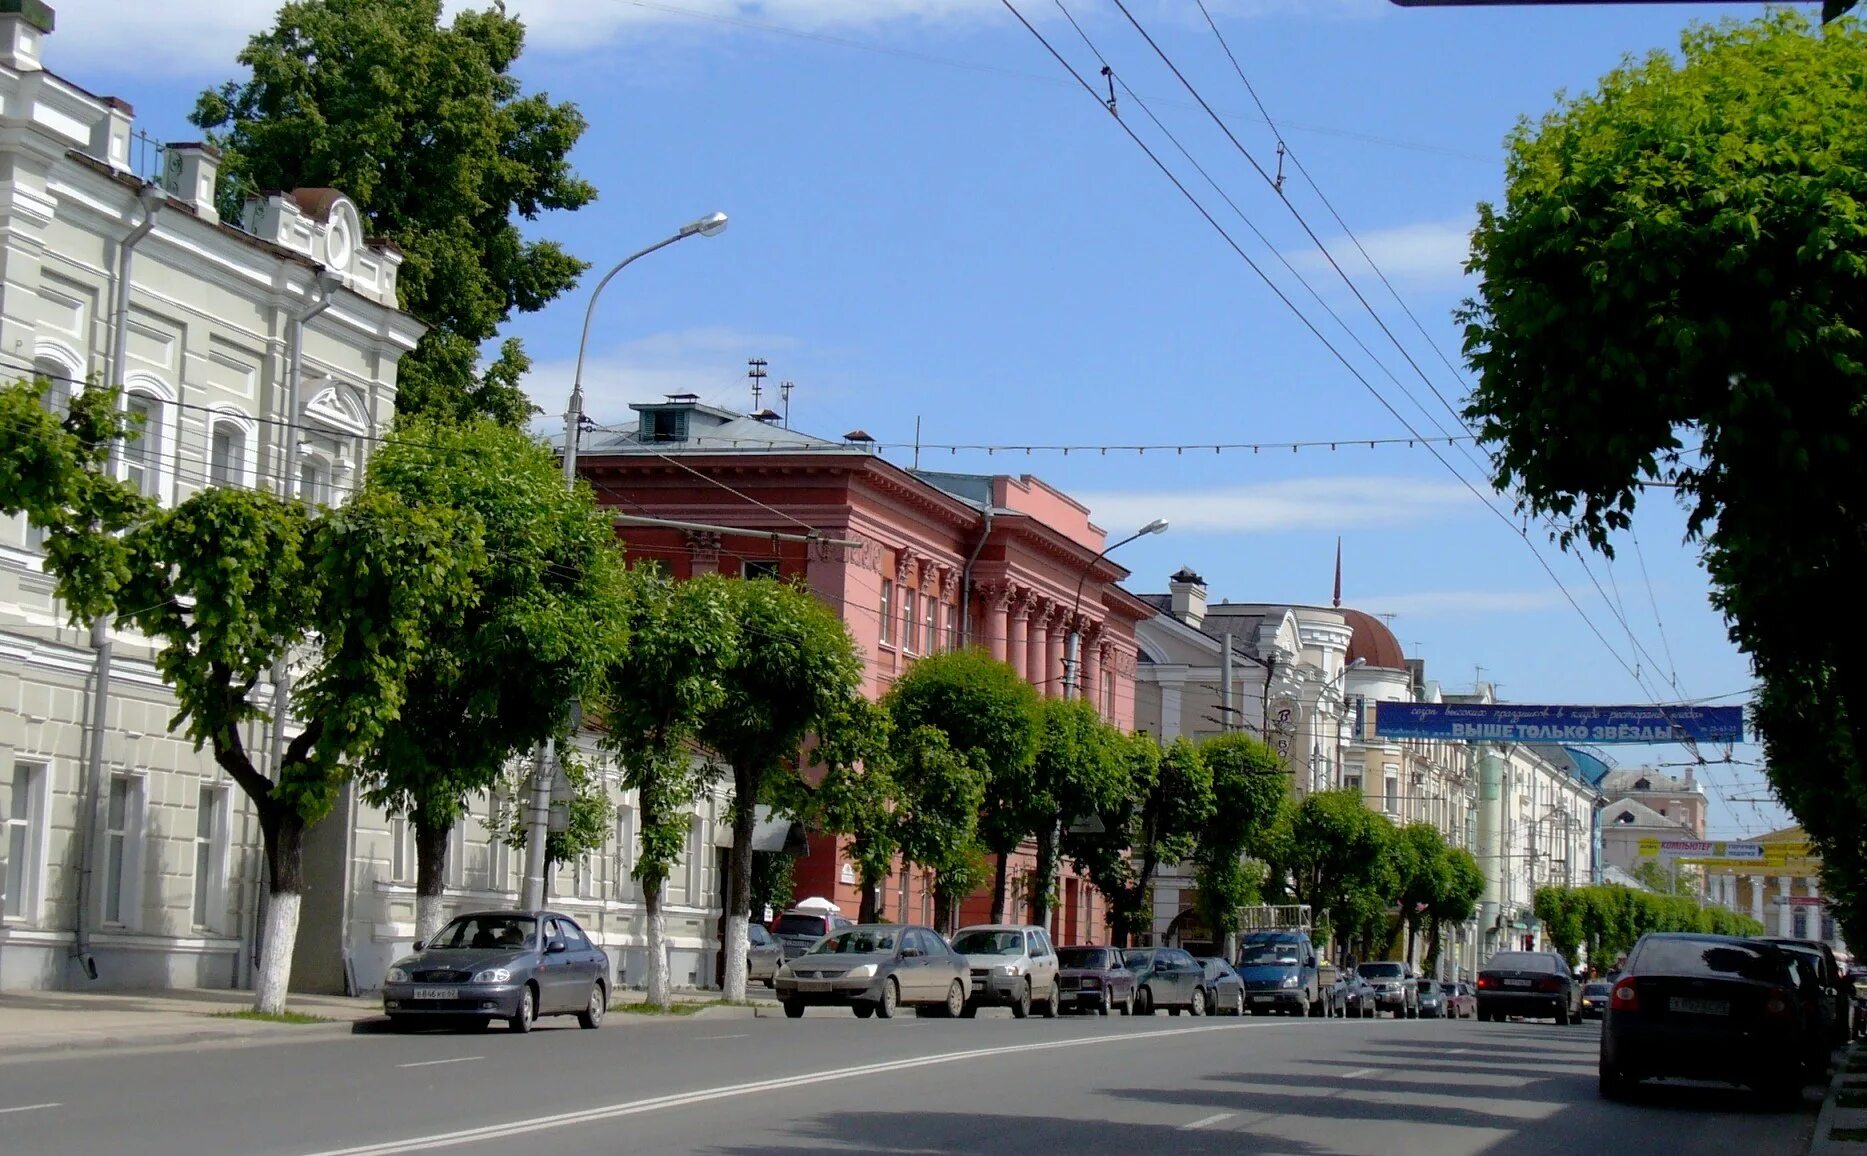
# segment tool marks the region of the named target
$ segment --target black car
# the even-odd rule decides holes
[[[1786,952],[1771,944],[1734,937],[1683,933],[1649,933],[1638,940],[1613,988],[1600,1042],[1599,1093],[1610,1099],[1624,1098],[1643,1078],[1670,1077],[1720,1081],[1748,1086],[1781,1103],[1797,1102],[1802,1087],[1805,1022],[1796,970]]]
[[[1501,950],[1480,972],[1477,981],[1478,1017],[1481,1021],[1502,1021],[1510,1017],[1551,1018],[1560,1026],[1580,1020],[1580,987],[1566,961],[1556,953]]]
[[[1812,1074],[1818,1077],[1825,1074],[1833,1043],[1836,1014],[1830,988],[1823,983],[1823,957],[1808,946],[1791,942],[1774,941],[1774,945],[1788,956],[1795,971],[1805,1027],[1805,1063]]]
[[[1855,995],[1852,981],[1845,975],[1831,946],[1822,940],[1761,936],[1760,941],[1810,951],[1820,956],[1820,981],[1833,1006],[1831,1022],[1830,1041],[1835,1046],[1842,1046],[1853,1036],[1854,1002]]]
[[[387,972],[382,994],[384,1009],[392,1024],[446,1016],[482,1028],[493,1018],[505,1019],[513,1031],[528,1032],[540,1015],[575,1015],[584,1029],[599,1027],[609,1004],[609,960],[571,918],[553,911],[499,911],[464,913],[446,924],[431,940],[415,942],[413,954],[398,960]]]
[[[1583,987],[1581,1000],[1580,1013],[1583,1019],[1595,1018],[1599,1019],[1604,1017],[1610,1000],[1612,985],[1609,981],[1591,981]]]

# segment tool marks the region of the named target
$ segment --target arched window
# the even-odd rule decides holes
[[[162,458],[162,439],[164,420],[164,406],[162,400],[146,392],[132,391],[125,396],[125,411],[135,420],[121,450],[126,480],[142,494],[154,498],[160,495],[160,465]]]
[[[209,482],[215,486],[234,487],[244,485],[246,478],[246,431],[231,420],[217,419],[211,423]]]
[[[46,384],[46,390],[41,396],[41,403],[47,411],[61,416],[68,410],[73,390],[72,374],[66,365],[55,359],[47,357],[39,357],[34,359],[33,368],[34,377]]]
[[[301,461],[299,469],[299,497],[305,504],[313,506],[327,505],[329,500],[328,485],[329,474],[321,461],[308,458]]]

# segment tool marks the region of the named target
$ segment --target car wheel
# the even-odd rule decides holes
[[[1197,1017],[1205,1015],[1207,1004],[1206,996],[1203,988],[1195,988],[1191,998],[1189,1009],[1190,1015]]]
[[[801,1001],[795,1000],[783,1001],[782,1005],[786,1018],[792,1019],[803,1018],[806,1008]]]
[[[536,1019],[536,996],[533,987],[528,984],[522,989],[520,1000],[516,1014],[507,1021],[511,1031],[522,1033],[527,1033],[531,1031]]]
[[[1233,1005],[1230,1014],[1237,1017],[1244,1016],[1245,1000],[1242,989],[1235,993]]]
[[[578,1022],[581,1029],[594,1030],[601,1026],[607,1009],[607,993],[604,983],[599,980],[594,984],[585,1008],[578,1016]]]
[[[1569,1026],[1572,1022],[1569,1010],[1566,1004],[1558,1007],[1555,1017],[1555,1025],[1564,1027]]]
[[[1129,1016],[1135,1013],[1135,1009],[1136,997],[1134,991],[1131,990],[1120,1005],[1119,1011],[1122,1016]]]
[[[1028,1017],[1033,1003],[1030,986],[1028,982],[1022,986],[1015,1002],[1010,1006],[1014,1018],[1021,1020]]]
[[[881,999],[875,1008],[875,1014],[882,1019],[890,1019],[894,1018],[899,1008],[899,990],[897,982],[892,977],[885,982]]]
[[[963,1012],[965,1005],[965,994],[962,982],[956,979],[950,986],[943,1010],[945,1017],[950,1018],[958,1017]]]
[[[876,1010],[874,1003],[862,1002],[852,1003],[852,1010],[857,1019],[867,1019],[872,1017]]]
[[[971,1019],[977,1017],[978,1005],[968,1002],[963,1007],[960,1014],[962,1018]]]
[[[1114,1006],[1111,995],[1105,990],[1101,996],[1098,1004],[1096,1008],[1096,1014],[1103,1017],[1109,1016]]]
[[[1048,995],[1043,1005],[1042,1014],[1043,1018],[1054,1019],[1058,1016],[1061,999],[1057,981],[1053,980]]]
[[[1134,997],[1134,1014],[1148,1016],[1154,1015],[1155,1007],[1151,987],[1141,986]]]
[[[1604,1064],[1598,1070],[1598,1092],[1602,1098],[1612,1101],[1618,1101],[1626,1099],[1629,1093],[1630,1085],[1624,1074],[1619,1071]]]

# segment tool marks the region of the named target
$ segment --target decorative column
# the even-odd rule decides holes
[[[1778,913],[1778,936],[1789,937],[1793,932],[1793,908],[1788,901],[1793,893],[1793,877],[1781,876],[1778,881],[1781,902]]]
[[[956,600],[957,573],[950,565],[937,564],[931,585],[936,603],[934,619],[939,645],[935,645],[934,640],[930,638],[928,647],[929,653],[954,649],[957,644],[957,635],[948,629],[947,606],[950,600]]]
[[[1825,931],[1824,908],[1820,906],[1812,906],[1809,913],[1809,931],[1808,938],[1827,941]],[[1807,895],[1812,899],[1818,899],[1820,895],[1820,880],[1816,877],[1807,877],[1804,881]]]
[[[1100,622],[1085,625],[1079,645],[1079,669],[1078,676],[1082,699],[1088,703],[1100,714],[1101,710],[1101,665]]]
[[[684,531],[684,537],[690,556],[690,575],[695,575],[718,573],[721,547],[721,535],[715,532],[699,531]]]
[[[1049,635],[1046,659],[1046,679],[1044,690],[1049,697],[1062,698],[1065,694],[1065,659],[1068,636],[1072,630],[1080,628],[1080,620],[1072,621],[1067,611],[1060,611],[1052,620],[1053,625]]]
[[[1052,676],[1046,669],[1046,659],[1048,651],[1049,621],[1053,608],[1047,599],[1033,595],[1028,624],[1025,679],[1037,687],[1040,693],[1047,693],[1047,680]]]
[[[1764,923],[1764,890],[1767,883],[1767,878],[1760,874],[1748,876],[1751,887],[1751,916],[1759,924]]]
[[[1008,587],[999,583],[977,585],[976,592],[981,604],[980,624],[978,628],[985,635],[982,639],[976,632],[970,639],[971,645],[985,647],[996,661],[1007,661],[1008,611],[1010,592]]]
[[[1027,591],[1017,590],[1012,593],[1009,605],[1004,645],[1004,657],[1010,664],[1020,679],[1028,680],[1027,668],[1028,658],[1027,635],[1028,616],[1031,608]]]

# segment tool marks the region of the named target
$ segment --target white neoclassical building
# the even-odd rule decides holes
[[[59,77],[44,66],[51,10],[17,0],[0,4],[0,374],[49,378],[53,407],[91,381],[120,381],[146,432],[120,455],[123,475],[166,504],[209,485],[258,487],[341,504],[394,414],[397,366],[424,330],[397,306],[398,252],[367,237],[355,206],[336,189],[303,189],[249,200],[238,222],[216,214],[216,152],[198,143],[158,145],[137,130],[130,104]],[[248,802],[206,753],[169,728],[177,705],[153,667],[149,639],[114,633],[109,680],[99,680],[98,648],[55,597],[33,526],[0,517],[0,929],[0,990],[249,985],[265,893],[257,826]],[[300,990],[369,991],[414,936],[414,847],[409,831],[346,791],[334,815],[312,829],[293,985]],[[551,891],[610,950],[622,983],[640,977],[645,937],[639,891],[627,877],[637,842],[634,813],[610,766],[592,751],[618,807],[606,847],[557,872]],[[721,800],[708,798],[692,818],[688,849],[668,888],[675,983],[709,983],[717,937]],[[451,847],[446,904],[453,909],[515,902],[523,857],[491,838],[486,822],[498,800],[479,798]],[[256,722],[244,737],[264,767],[271,736]]]

